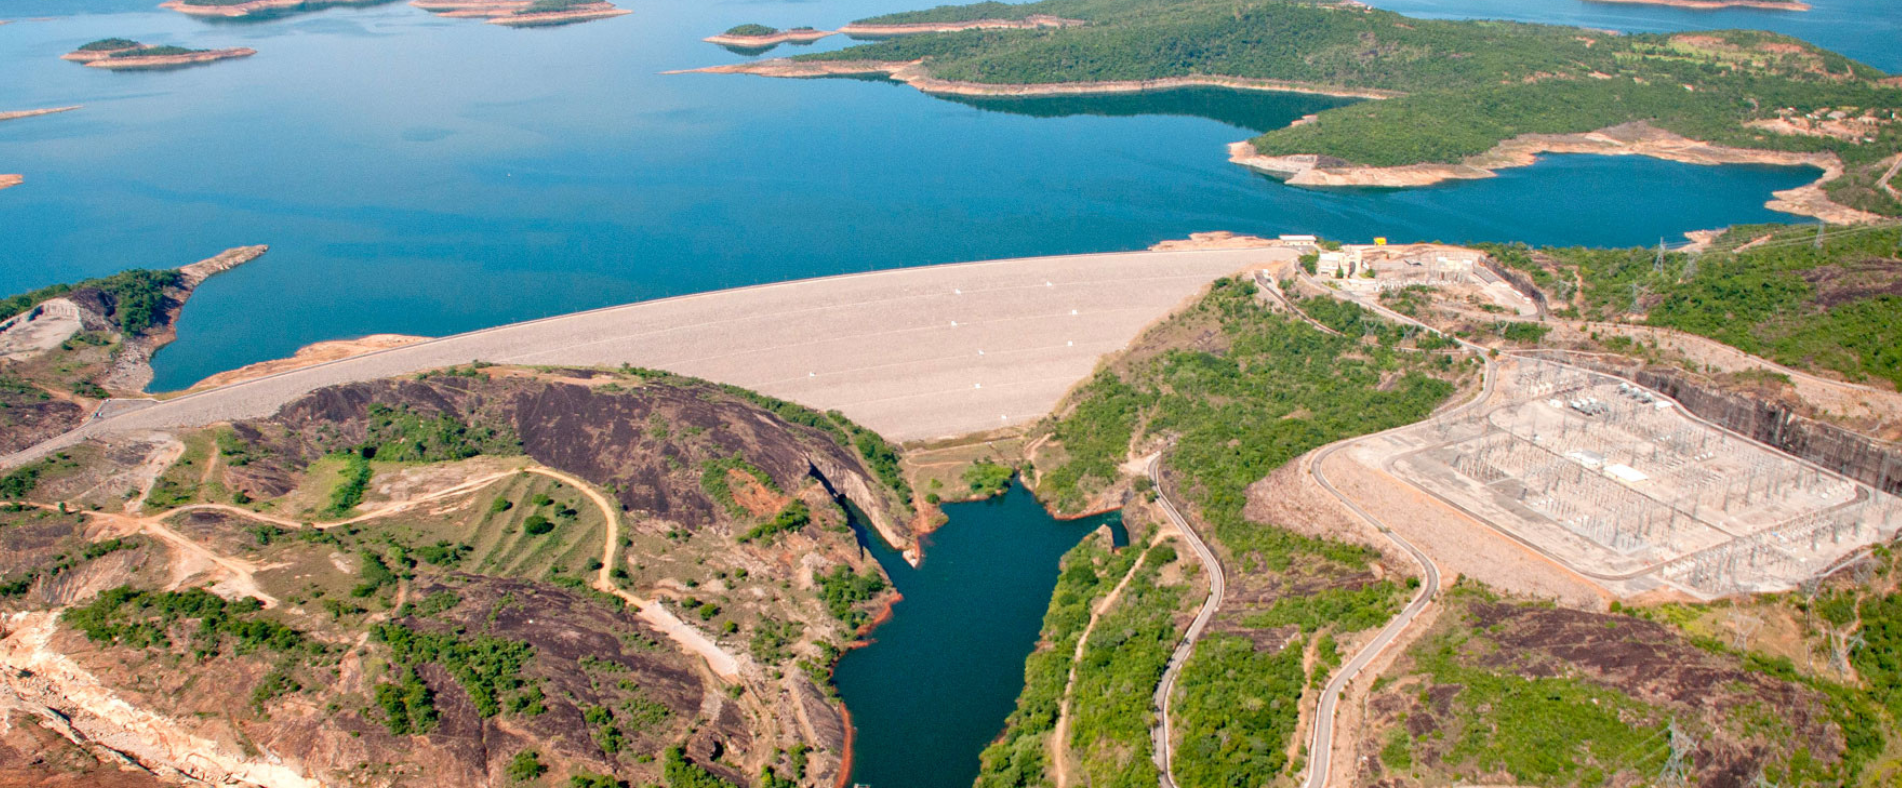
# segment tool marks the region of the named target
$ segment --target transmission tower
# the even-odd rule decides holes
[[[1695,749],[1697,743],[1680,728],[1676,720],[1672,719],[1668,728],[1670,754],[1660,773],[1660,784],[1669,787],[1682,787],[1686,785],[1690,768],[1689,758]]]
[[[1734,637],[1734,648],[1740,651],[1745,650],[1750,637],[1762,627],[1763,621],[1760,617],[1734,612],[1730,616]]]

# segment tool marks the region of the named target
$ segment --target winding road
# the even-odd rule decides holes
[[[1151,459],[1147,471],[1150,479],[1156,488],[1157,504],[1189,543],[1202,563],[1209,577],[1210,589],[1208,596],[1170,659],[1154,695],[1155,706],[1159,711],[1157,724],[1152,730],[1153,748],[1163,787],[1171,789],[1176,786],[1173,774],[1173,734],[1170,719],[1170,703],[1173,690],[1181,669],[1213,614],[1221,606],[1226,590],[1225,576],[1219,560],[1168,498],[1160,479],[1161,453]]]
[[[1352,513],[1382,533],[1418,563],[1424,576],[1420,591],[1399,614],[1395,617],[1330,679],[1317,703],[1309,749],[1308,776],[1303,786],[1310,788],[1326,788],[1332,764],[1333,726],[1339,701],[1347,686],[1397,639],[1433,601],[1440,589],[1440,571],[1431,558],[1333,486],[1323,470],[1325,460],[1340,449],[1374,437],[1429,424],[1440,418],[1456,415],[1484,404],[1492,396],[1496,383],[1496,363],[1485,349],[1379,305],[1365,302],[1353,296],[1330,292],[1403,324],[1415,325],[1453,340],[1483,360],[1482,389],[1467,402],[1438,412],[1414,424],[1372,433],[1335,443],[1317,450],[1309,458],[1308,471],[1317,483]]]

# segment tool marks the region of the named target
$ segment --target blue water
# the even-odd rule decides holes
[[[557,29],[519,30],[435,17],[403,4],[333,9],[255,24],[206,23],[131,0],[0,0],[0,18],[50,17],[0,27],[0,110],[84,103],[81,111],[0,124],[0,171],[26,174],[26,184],[0,192],[0,294],[128,268],[177,266],[239,244],[270,243],[270,256],[205,285],[183,318],[180,342],[160,352],[154,389],[180,388],[209,373],[287,354],[307,342],[383,332],[436,335],[620,302],[799,277],[950,261],[1137,248],[1197,231],[1318,232],[1338,239],[1513,239],[1548,244],[1643,245],[1699,227],[1794,219],[1760,207],[1770,192],[1811,181],[1811,169],[1702,168],[1637,158],[1559,157],[1495,180],[1399,192],[1295,190],[1225,163],[1225,144],[1338,102],[1324,98],[1186,95],[1065,105],[951,102],[881,81],[793,81],[659,72],[742,59],[697,38],[741,22],[826,25],[937,0],[688,3],[630,0],[631,16]],[[72,46],[107,35],[200,47],[252,46],[251,58],[171,72],[116,74],[58,60]]]
[[[1116,514],[1066,521],[1053,520],[1020,484],[999,498],[944,506],[949,522],[926,539],[925,558],[917,570],[872,535],[866,545],[884,567],[902,597],[889,621],[874,630],[872,645],[846,653],[833,675],[859,733],[851,782],[873,786],[970,786],[978,775],[978,753],[997,735],[1023,684],[1024,659],[1034,648],[1057,577],[1059,557],[1097,527],[1108,523],[1119,537],[1125,534]]]

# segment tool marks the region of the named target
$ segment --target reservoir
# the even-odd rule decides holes
[[[8,0],[0,43],[0,110],[83,105],[77,112],[0,123],[0,172],[25,174],[25,184],[0,191],[0,294],[127,269],[177,267],[240,244],[271,244],[269,256],[204,285],[181,322],[180,340],[157,355],[155,390],[179,389],[211,373],[285,355],[310,342],[379,333],[442,334],[618,303],[794,278],[967,260],[1134,249],[1199,231],[1312,232],[1343,240],[1517,240],[1540,244],[1651,245],[1691,230],[1745,222],[1797,221],[1761,207],[1771,192],[1811,181],[1810,168],[1696,167],[1641,158],[1557,157],[1497,179],[1402,191],[1321,191],[1290,188],[1225,162],[1227,144],[1342,102],[1331,98],[1193,90],[1138,97],[976,102],[939,99],[881,80],[788,80],[662,72],[744,59],[698,38],[740,23],[829,26],[937,0],[823,0],[809,3],[711,4],[626,0],[632,15],[580,25],[524,31],[431,15],[402,3],[328,9],[258,23],[210,22],[155,8],[149,0]],[[252,58],[175,71],[113,74],[57,58],[85,41],[116,36],[194,47],[252,46]],[[834,36],[812,47],[847,46]]]
[[[0,123],[0,173],[24,173],[26,183],[0,192],[0,295],[127,269],[177,267],[237,245],[271,244],[269,256],[203,285],[155,366],[154,390],[180,389],[211,373],[289,354],[303,343],[380,333],[441,335],[618,303],[788,279],[957,261],[1135,249],[1202,230],[1320,234],[1333,239],[1643,246],[1725,224],[1800,221],[1762,208],[1772,192],[1811,182],[1809,168],[1701,167],[1642,158],[1556,156],[1492,179],[1408,190],[1294,189],[1227,163],[1225,145],[1344,102],[1323,97],[1192,89],[1141,96],[1032,99],[938,99],[883,80],[799,80],[660,73],[745,59],[698,39],[740,23],[832,27],[872,14],[937,5],[944,0],[837,0],[731,3],[619,0],[633,15],[561,28],[518,30],[434,16],[399,2],[245,23],[205,21],[154,8],[158,0],[5,0],[0,38],[0,111],[84,104],[78,112]],[[997,500],[947,506],[950,522],[929,538],[917,570],[873,537],[867,543],[904,597],[868,646],[845,654],[834,676],[858,727],[854,781],[877,786],[970,786],[980,752],[1011,710],[1065,551],[1109,517],[1056,522],[1019,486]],[[1815,12],[1702,12],[1557,0],[1372,0],[1381,8],[1436,17],[1502,17],[1644,31],[1760,26],[1799,36],[1887,70],[1902,70],[1893,0],[1812,0]],[[93,39],[124,36],[155,44],[257,48],[254,58],[176,71],[122,74],[80,67],[57,56]],[[836,36],[809,48],[779,47],[766,57],[850,44]]]
[[[1121,524],[1115,514],[1065,521],[1053,520],[1020,483],[1000,498],[943,506],[951,521],[926,538],[922,564],[915,570],[877,536],[862,537],[903,597],[889,620],[872,631],[870,645],[847,652],[833,675],[857,729],[852,782],[873,786],[970,786],[978,773],[978,753],[1000,732],[1022,686],[1024,661],[1034,647],[1058,575],[1057,560],[1091,531],[1107,523],[1121,536]]]

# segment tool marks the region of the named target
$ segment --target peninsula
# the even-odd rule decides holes
[[[570,24],[614,17],[632,13],[603,0],[412,0],[410,5],[444,17],[482,19],[489,23],[509,27],[538,27]]]
[[[229,249],[213,257],[183,267],[163,270],[134,269],[111,276],[52,286],[0,300],[0,450],[26,447],[63,433],[112,398],[139,398],[152,376],[150,357],[177,337],[176,324],[185,305],[198,286],[209,277],[261,257],[269,247],[258,245]]]
[[[256,51],[250,48],[194,49],[167,45],[153,46],[126,39],[114,38],[91,42],[60,57],[91,67],[118,70],[144,70],[173,68],[255,55]]]
[[[0,112],[0,121],[5,121],[59,113],[76,110],[82,107],[78,105],[69,106],[6,112]]]
[[[235,18],[258,18],[279,16],[339,6],[368,6],[389,3],[395,0],[168,0],[159,7],[198,17]]]
[[[10,188],[18,185],[23,182],[23,176],[18,174],[0,174],[0,189]]]
[[[1818,164],[1829,176],[1809,193],[1855,213],[1902,216],[1902,204],[1879,186],[1890,156],[1902,149],[1902,125],[1878,124],[1861,138],[1773,134],[1736,116],[1735,102],[1761,109],[1847,110],[1853,116],[1902,107],[1902,86],[1884,72],[1790,37],[1753,31],[1618,35],[1569,26],[1419,19],[1351,4],[1266,0],[1179,0],[1159,14],[1152,5],[1103,0],[1052,0],[1016,6],[992,3],[873,18],[867,24],[952,24],[985,19],[1028,21],[1033,15],[1058,16],[1083,23],[1039,30],[971,30],[924,33],[790,59],[720,67],[716,71],[792,76],[886,74],[932,93],[1089,94],[1205,84],[1379,99],[1323,111],[1300,124],[1252,138],[1248,158],[1311,159],[1322,171],[1299,181],[1303,185],[1397,185],[1395,168],[1408,173],[1405,186],[1451,171],[1470,177],[1505,164],[1487,153],[1519,136],[1588,136],[1637,121],[1711,148],[1770,152],[1756,162]],[[1269,169],[1270,174],[1300,175],[1304,170]]]
[[[811,43],[831,35],[835,32],[818,30],[810,27],[798,27],[782,30],[759,24],[744,24],[735,26],[720,34],[704,38],[703,41],[729,47],[748,48],[768,48],[783,43]]]

